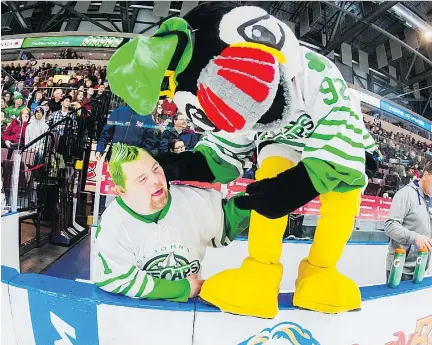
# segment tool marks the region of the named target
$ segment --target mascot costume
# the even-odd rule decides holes
[[[112,57],[108,65],[108,76],[112,91],[121,97],[139,114],[148,114],[153,110],[161,93],[172,98],[181,112],[207,132],[193,151],[160,158],[161,163],[174,179],[207,181],[227,183],[242,175],[245,162],[254,150],[258,150],[258,168],[255,182],[247,187],[246,195],[236,201],[237,208],[253,210],[249,230],[249,255],[240,268],[223,271],[207,279],[199,297],[224,311],[236,314],[272,318],[278,313],[278,294],[283,268],[280,262],[283,235],[287,225],[288,214],[319,196],[322,205],[313,243],[308,256],[300,262],[293,302],[296,307],[327,313],[335,313],[358,309],[361,305],[360,291],[351,279],[339,273],[336,266],[350,237],[361,200],[361,192],[367,183],[364,165],[375,163],[372,154],[376,145],[364,126],[359,102],[354,99],[338,69],[330,60],[300,45],[288,26],[259,7],[239,6],[233,3],[216,2],[200,4],[183,17],[166,20],[152,37],[140,36],[120,48]]]

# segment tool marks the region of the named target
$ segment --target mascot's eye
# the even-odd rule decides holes
[[[247,36],[251,38],[254,42],[266,44],[270,45],[275,46],[277,42],[275,37],[268,29],[263,26],[259,25],[253,25],[251,29],[251,27],[246,28],[245,32]],[[250,36],[248,32],[249,31],[251,32]]]
[[[267,15],[250,20],[239,26],[237,30],[238,34],[247,42],[259,43],[279,50],[283,48],[285,41],[285,33],[283,29],[280,24],[271,19],[270,15]]]

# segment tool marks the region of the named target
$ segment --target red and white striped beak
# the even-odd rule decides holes
[[[207,77],[205,81],[199,80],[197,96],[201,106],[210,121],[219,129],[231,133],[244,128],[248,114],[244,114],[230,106],[230,98],[240,95],[257,106],[261,104],[271,104],[274,100],[269,98],[274,97],[272,90],[276,89],[279,82],[279,63],[285,63],[283,55],[278,50],[254,43],[244,43],[230,46],[223,51],[221,55],[212,60],[210,64],[214,64],[214,76]]]

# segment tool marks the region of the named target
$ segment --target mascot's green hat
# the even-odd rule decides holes
[[[152,37],[140,36],[127,43],[116,51],[111,58],[107,66],[107,74],[112,92],[120,97],[135,111],[139,114],[145,115],[150,113],[154,110],[160,95],[173,96],[177,83],[177,75],[184,71],[190,62],[193,50],[191,32],[186,21],[180,18],[171,18],[164,22]],[[169,81],[169,91],[160,92],[161,86],[165,76]]]

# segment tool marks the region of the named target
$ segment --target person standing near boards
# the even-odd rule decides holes
[[[429,252],[428,259],[429,262],[432,250],[432,230],[430,207],[432,207],[431,201],[432,197],[432,161],[428,161],[424,169],[420,180],[415,180],[398,191],[394,196],[384,231],[390,238],[386,263],[387,279],[391,270],[395,250],[403,247],[406,251],[406,258],[403,270],[402,280],[412,280],[419,248],[427,248]]]

